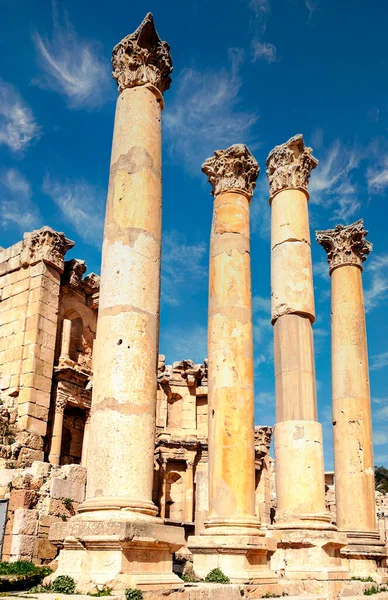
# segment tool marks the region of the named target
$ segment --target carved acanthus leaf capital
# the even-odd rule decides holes
[[[55,401],[55,413],[58,413],[62,415],[64,414],[67,404],[68,398],[65,394],[58,391],[57,394]]]
[[[301,189],[308,193],[308,183],[311,172],[318,164],[318,160],[312,156],[312,149],[305,146],[302,134],[297,134],[285,143],[274,148],[268,156],[266,163],[267,167],[266,171],[270,189],[270,197],[285,189]]]
[[[362,219],[348,226],[338,225],[333,229],[316,231],[316,240],[325,250],[328,256],[327,260],[330,266],[330,271],[339,266],[344,265],[355,265],[362,268],[362,264],[373,248],[372,243],[365,239],[368,231],[364,229],[364,224]]]
[[[87,269],[85,261],[77,259],[72,259],[65,262],[65,270],[62,278],[64,283],[75,289],[79,287],[82,281],[82,278]]]
[[[173,69],[169,46],[167,42],[161,41],[155,27],[152,14],[148,13],[136,31],[126,37],[114,47],[112,54],[113,77],[118,85],[119,93],[128,88],[149,84],[157,88],[162,94],[169,88],[171,81],[170,75]]]
[[[64,269],[64,257],[67,251],[74,246],[74,242],[68,239],[63,233],[54,231],[51,227],[46,226],[38,230],[33,231],[24,234],[23,247],[21,254],[21,259],[22,265],[32,265],[40,261],[44,261],[55,268],[62,273]]]
[[[202,171],[207,175],[209,182],[213,188],[211,194],[215,196],[223,192],[230,191],[239,191],[252,197],[260,169],[258,164],[246,145],[242,144],[235,144],[224,150],[216,150],[213,157],[206,159],[202,166]]]

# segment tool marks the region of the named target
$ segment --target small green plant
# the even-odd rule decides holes
[[[277,598],[284,597],[288,596],[288,593],[284,592],[283,591],[281,595],[274,594],[270,592],[268,592],[261,598]]]
[[[372,587],[365,590],[364,591],[364,595],[368,596],[377,594],[383,592],[387,592],[388,590],[388,588],[387,588],[383,586],[372,586]]]
[[[96,597],[111,596],[112,588],[106,587],[105,586],[101,589],[99,589],[95,592],[94,593],[90,592],[87,593],[88,596]]]
[[[13,488],[13,484],[12,481],[9,481],[7,485],[9,491],[11,492]]]
[[[50,587],[53,593],[74,594],[75,592],[75,583],[73,578],[69,576],[64,575],[60,575],[54,580]]]
[[[351,577],[351,580],[359,581],[364,582],[371,583],[375,583],[375,580],[370,576],[366,577]]]
[[[125,590],[125,594],[126,600],[143,600],[143,594],[141,590],[134,588],[128,588]]]
[[[67,510],[69,510],[69,511],[73,509],[73,500],[71,498],[67,497],[62,500],[64,501],[62,501]]]
[[[63,514],[61,514],[60,517],[62,520],[63,521],[67,521],[68,519],[67,515]]]
[[[218,568],[216,568],[209,572],[207,576],[205,578],[205,582],[210,583],[228,584],[230,583],[230,579]]]

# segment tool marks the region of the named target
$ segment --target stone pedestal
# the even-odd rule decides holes
[[[50,529],[49,539],[54,544],[64,548],[60,551],[58,568],[54,576],[71,575],[77,583],[77,590],[84,593],[96,586],[107,586],[118,592],[123,592],[126,588],[133,587],[146,590],[163,589],[173,589],[183,586],[182,581],[171,572],[171,555],[182,546],[182,537],[180,529],[146,521],[116,521],[113,512],[108,521],[82,521],[72,520],[67,523],[56,523]]]
[[[120,94],[117,101],[102,255],[101,283],[97,335],[94,350],[94,380],[87,466],[88,472],[86,499],[79,509],[80,513],[60,530],[66,542],[59,558],[58,574],[74,575],[74,569],[82,564],[78,575],[87,586],[97,583],[97,579],[122,590],[130,583],[143,588],[178,586],[182,583],[172,572],[171,553],[184,543],[183,529],[165,528],[152,501],[159,318],[160,298],[161,216],[161,111],[163,104],[162,94],[169,86],[172,67],[168,44],[160,40],[154,26],[152,15],[148,14],[136,32],[123,39],[113,50],[113,75],[118,84]]]
[[[277,503],[275,527],[278,531],[272,534],[280,544],[271,565],[279,572],[286,570],[286,576],[327,579],[348,577],[348,571],[341,566],[338,549],[346,544],[345,536],[338,535],[325,505],[323,445],[321,425],[317,421],[316,389],[312,324],[315,320],[315,314],[308,212],[308,182],[311,172],[318,164],[310,148],[305,147],[302,135],[297,135],[284,144],[274,148],[267,158],[267,174],[270,186],[271,222],[271,259],[272,323],[274,327],[274,353],[276,388],[276,424],[274,432]]]
[[[233,582],[277,581],[268,568],[269,555],[277,544],[266,539],[255,511],[254,399],[253,376],[252,307],[250,258],[249,206],[259,171],[259,166],[245,145],[235,145],[223,151],[216,151],[215,156],[205,161],[202,169],[207,174],[215,195],[210,250],[208,358],[209,446],[209,515],[200,536],[189,538],[188,545],[194,556],[194,572],[205,576],[210,570],[220,567]]]
[[[385,562],[386,553],[384,543],[380,538],[376,518],[373,448],[367,342],[362,282],[362,264],[373,247],[365,238],[367,233],[361,220],[347,226],[338,225],[335,229],[316,232],[317,240],[326,250],[330,267],[332,294],[331,310],[332,348],[332,387],[336,511],[338,529],[347,534],[348,544],[341,552],[348,562],[352,572],[356,569],[373,576],[375,564]]]

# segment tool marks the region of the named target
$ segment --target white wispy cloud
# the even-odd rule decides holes
[[[4,81],[0,77],[0,145],[6,145],[11,151],[16,152],[25,150],[32,141],[40,136],[41,130],[35,119],[32,110],[27,106],[14,86]]]
[[[364,294],[365,308],[367,312],[368,312],[382,304],[380,303],[388,297],[388,255],[378,255],[374,256],[373,253],[369,260],[369,264],[366,270],[366,282]]]
[[[42,188],[43,192],[48,195],[60,210],[63,218],[78,235],[82,239],[89,244],[100,248],[102,243],[102,237],[104,216],[105,196],[105,192],[100,188],[90,184],[83,180],[61,181],[54,179],[47,175],[44,180]]]
[[[309,19],[311,19],[313,15],[316,11],[318,7],[318,3],[317,0],[305,0],[305,6],[309,14]]]
[[[110,74],[110,67],[108,61],[102,57],[98,44],[84,39],[79,36],[66,15],[61,22],[58,13],[56,3],[53,3],[53,31],[51,39],[37,32],[33,33],[33,40],[36,48],[38,63],[42,70],[42,76],[33,81],[41,87],[62,94],[67,99],[69,107],[76,108],[86,107],[93,108],[100,106],[112,96],[109,90]]]
[[[250,0],[249,6],[253,14],[251,25],[254,33],[251,43],[252,57],[253,62],[260,60],[264,60],[270,63],[278,61],[277,50],[274,44],[264,41],[263,38],[267,28],[267,21],[271,11],[270,0]]]
[[[353,217],[361,207],[361,203],[358,199],[358,189],[352,178],[353,172],[357,168],[362,157],[361,151],[355,146],[348,148],[339,141],[337,139],[320,160],[318,167],[312,172],[309,186],[310,200],[311,204],[317,204],[321,205],[325,208],[332,207],[331,221],[341,221],[346,223]]]
[[[0,176],[0,222],[3,227],[16,226],[23,231],[27,231],[35,228],[42,224],[39,210],[35,203],[31,200],[32,194],[31,185],[24,175],[16,169],[12,168],[2,172]]]
[[[385,432],[379,431],[375,431],[373,434],[373,441],[374,445],[383,445],[387,443],[388,441],[388,434]]]
[[[229,68],[199,70],[192,68],[185,68],[174,79],[175,96],[167,103],[164,116],[164,124],[169,153],[178,159],[191,173],[200,174],[201,163],[218,148],[224,148],[232,144],[250,141],[253,127],[258,119],[258,114],[240,109],[240,92],[242,84],[240,73],[240,67],[243,56],[241,51],[234,49],[229,52],[230,63]]]
[[[173,230],[163,234],[162,271],[162,280],[161,285],[162,301],[171,306],[177,306],[183,302],[187,295],[192,293],[199,285],[206,286],[207,282],[207,266],[204,261],[207,253],[207,247],[205,243],[201,242],[197,244],[189,244],[185,235]]]
[[[385,144],[376,140],[370,145],[370,156],[372,164],[368,168],[366,172],[366,178],[368,187],[368,191],[372,194],[383,194],[388,186],[388,151]]]
[[[382,368],[388,367],[388,351],[385,351],[385,352],[373,355],[371,358],[370,370],[378,370]],[[388,406],[385,407],[378,412],[379,416],[384,416],[381,414],[383,411],[385,416],[388,416]]]
[[[202,363],[207,356],[207,328],[198,324],[182,327],[175,326],[166,328],[162,328],[161,333],[160,348],[160,352],[166,356],[166,362],[170,363],[176,360],[192,360],[197,363]]]

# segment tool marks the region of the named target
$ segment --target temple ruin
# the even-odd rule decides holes
[[[162,193],[162,114],[165,93],[171,82],[172,62],[168,44],[159,38],[150,13],[135,32],[122,40],[113,50],[113,73],[118,89],[100,276],[88,272],[85,260],[65,259],[74,242],[48,226],[25,234],[22,241],[0,251],[0,519],[3,561],[24,559],[47,565],[56,558],[56,575],[72,575],[81,593],[106,585],[120,593],[132,586],[183,600],[213,598],[206,586],[188,590],[180,576],[184,571],[201,579],[218,567],[239,587],[239,596],[258,598],[270,593],[316,593],[332,599],[359,589],[353,577],[387,583],[388,500],[375,493],[368,360],[362,282],[363,264],[372,248],[362,220],[317,233],[316,238],[327,254],[331,283],[332,314],[331,319],[332,392],[335,471],[324,474],[322,428],[318,420],[313,336],[315,311],[308,205],[310,173],[319,165],[300,133],[269,152],[266,169],[270,189],[271,233],[271,321],[273,326],[276,399],[276,426],[254,426],[252,307],[250,239],[250,208],[260,168],[248,147],[239,143],[215,152],[201,167],[211,186],[214,205],[210,239],[208,355],[200,365],[183,356],[169,366],[158,349],[159,336]],[[269,456],[272,436],[274,440],[274,460]]]

